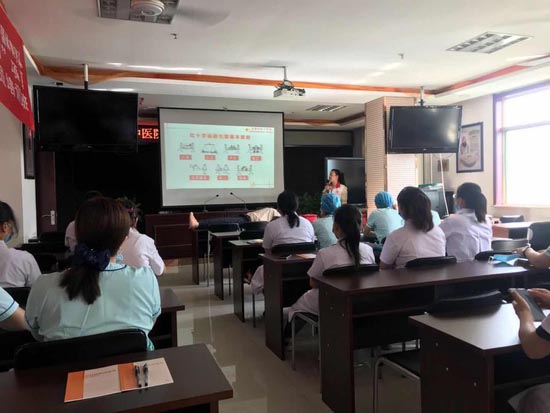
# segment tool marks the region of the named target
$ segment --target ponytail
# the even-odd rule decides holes
[[[298,208],[298,200],[296,196],[293,192],[287,190],[279,194],[277,201],[278,208],[282,215],[286,217],[290,228],[299,227],[300,225],[299,217],[296,212]]]
[[[479,223],[483,223],[486,221],[487,209],[487,200],[481,191],[480,186],[474,183],[463,183],[457,190],[456,197],[461,198],[464,202],[464,208],[473,209],[475,213],[476,218]]]
[[[334,221],[339,227],[345,236],[339,242],[342,247],[346,250],[348,254],[353,260],[354,265],[358,267],[361,261],[361,257],[359,249],[360,240],[361,218],[361,213],[358,208],[349,204],[345,204],[336,210],[334,214]]]

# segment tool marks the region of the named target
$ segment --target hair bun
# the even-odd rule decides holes
[[[91,249],[84,243],[79,243],[75,249],[75,253],[73,259],[73,266],[86,266],[95,270],[102,271],[106,269],[110,261],[110,250],[104,250],[98,251]]]

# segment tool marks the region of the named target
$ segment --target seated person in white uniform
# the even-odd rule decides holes
[[[408,261],[418,258],[445,256],[445,235],[439,226],[434,226],[431,211],[431,202],[421,189],[414,187],[405,187],[399,194],[397,199],[399,212],[405,221],[405,226],[387,235],[380,257],[380,269],[403,268]]]
[[[319,248],[325,248],[336,243],[337,239],[333,232],[333,215],[336,209],[341,206],[340,198],[334,194],[330,193],[322,195],[321,200],[320,217],[312,223],[313,228],[319,244]]]
[[[17,223],[12,209],[7,203],[0,201],[0,287],[6,288],[19,287],[30,287],[41,274],[39,267],[34,257],[29,252],[9,248],[7,244],[17,235]]]
[[[328,182],[323,191],[322,194],[331,193],[337,195],[340,199],[342,205],[347,203],[348,197],[348,189],[345,184],[345,180],[344,173],[337,169],[331,169]]]
[[[119,253],[120,262],[136,268],[143,267],[150,267],[157,276],[162,275],[165,269],[165,265],[163,260],[160,256],[156,247],[153,239],[144,234],[142,234],[136,229],[138,222],[140,213],[138,204],[131,200],[125,197],[117,200],[121,202],[128,212],[132,224],[130,228],[128,236],[120,248]]]
[[[487,214],[487,201],[478,184],[472,183],[464,183],[458,187],[456,194],[455,205],[456,213],[450,216],[441,223],[440,227],[446,235],[446,246],[447,254],[456,257],[458,262],[472,261],[479,252],[491,250],[492,232],[492,224],[491,219]]]
[[[11,331],[24,330],[26,327],[24,312],[19,306],[18,304],[4,289],[0,288],[0,329],[9,330]]]
[[[511,292],[514,299],[513,305],[516,313],[519,319],[520,324],[518,333],[522,347],[526,355],[532,359],[541,359],[550,355],[550,316],[547,316],[538,327],[535,327],[532,313],[528,304],[516,291],[512,290]],[[520,400],[518,412],[523,413],[546,413],[550,411],[550,383],[540,385],[536,386],[527,391]],[[546,309],[550,309],[550,291],[543,289],[529,289],[529,293],[541,308]]]
[[[67,226],[65,234],[65,246],[68,247],[71,253],[74,253],[74,250],[78,242],[77,243],[75,228],[75,222],[73,219]],[[91,199],[95,197],[99,197],[103,196],[101,192],[93,190],[89,191],[85,194],[84,201]]]
[[[263,242],[263,247],[266,253],[270,253],[272,248],[276,245],[309,242],[314,242],[315,237],[313,228],[310,222],[297,214],[298,204],[298,200],[295,194],[290,191],[285,191],[278,195],[277,203],[278,209],[282,216],[274,221],[270,222],[265,228]],[[251,281],[251,287],[254,294],[259,294],[263,291],[264,281],[263,264],[256,269]]]
[[[78,210],[75,221],[76,234],[79,241],[71,267],[62,273],[45,274],[39,278],[32,288],[27,303],[25,316],[28,327],[35,338],[40,341],[49,341],[103,333],[118,330],[135,328],[140,329],[146,334],[150,332],[161,310],[160,295],[157,279],[150,267],[135,268],[124,264],[116,263],[116,256],[120,246],[128,234],[131,224],[129,215],[121,203],[109,198],[96,197],[85,202]],[[152,342],[148,341],[148,349],[154,349]]]
[[[374,234],[376,237],[379,244],[387,237],[387,235],[399,228],[403,227],[404,221],[397,211],[394,207],[394,201],[392,195],[388,192],[383,191],[376,194],[374,201],[377,209],[370,213],[364,231],[364,235],[368,236]]]
[[[269,222],[281,216],[279,212],[276,209],[267,207],[269,208],[263,208],[240,215],[234,216],[214,218],[209,218],[198,221],[191,211],[189,215],[189,229],[208,229],[209,225],[228,224],[242,224],[250,222]]]
[[[291,306],[287,316],[290,322],[296,312],[304,312],[318,315],[319,311],[319,291],[315,278],[323,275],[324,271],[331,268],[364,264],[374,264],[375,260],[373,250],[368,244],[360,242],[361,212],[354,206],[346,204],[336,210],[334,217],[333,231],[339,241],[336,244],[319,250],[308,273],[310,277],[310,282],[311,290],[308,291]]]

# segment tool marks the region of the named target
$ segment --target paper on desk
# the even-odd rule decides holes
[[[68,373],[65,397],[65,402],[80,400],[118,393],[125,391],[134,390],[139,388],[134,371],[134,366],[138,365],[142,370],[142,366],[147,363],[149,372],[148,377],[148,387],[158,386],[165,384],[173,383],[173,380],[164,358],[158,358],[139,362],[122,364],[109,366],[96,369]]]
[[[255,239],[251,240],[248,240],[247,243],[252,245],[255,244],[261,244],[263,243],[263,239]]]
[[[316,254],[310,253],[302,253],[298,254],[295,254],[295,256],[306,259],[314,259],[316,256]]]

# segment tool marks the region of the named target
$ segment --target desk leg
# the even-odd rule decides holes
[[[245,322],[244,294],[243,271],[243,264],[244,250],[241,248],[233,248],[232,255],[232,260],[233,268],[232,272],[233,284],[233,296],[234,314],[243,322]]]
[[[421,328],[421,400],[423,413],[439,413],[443,412],[452,413],[458,412],[479,413],[492,413],[494,409],[494,363],[492,357],[484,357],[480,352],[474,351],[461,343],[427,328]]]
[[[335,413],[351,413],[355,411],[354,374],[353,357],[353,330],[352,307],[351,303],[345,295],[339,294],[334,290],[321,285],[319,293],[320,301],[320,311],[321,369],[321,383],[322,399]]]
[[[177,347],[178,345],[178,339],[177,318],[177,313],[179,313],[175,311],[171,313],[171,330],[170,335],[171,333],[171,346],[173,347]]]
[[[214,240],[214,290],[215,294],[219,299],[224,300],[224,291],[223,268],[223,239],[215,237]]]
[[[192,279],[195,284],[200,284],[198,255],[199,249],[199,242],[198,238],[199,231],[192,231]]]
[[[283,302],[282,279],[282,265],[278,265],[270,262],[264,261],[264,282],[265,316],[265,325],[266,343],[267,347],[277,355],[280,359],[284,360],[285,358],[283,335],[284,324],[283,323]]]

